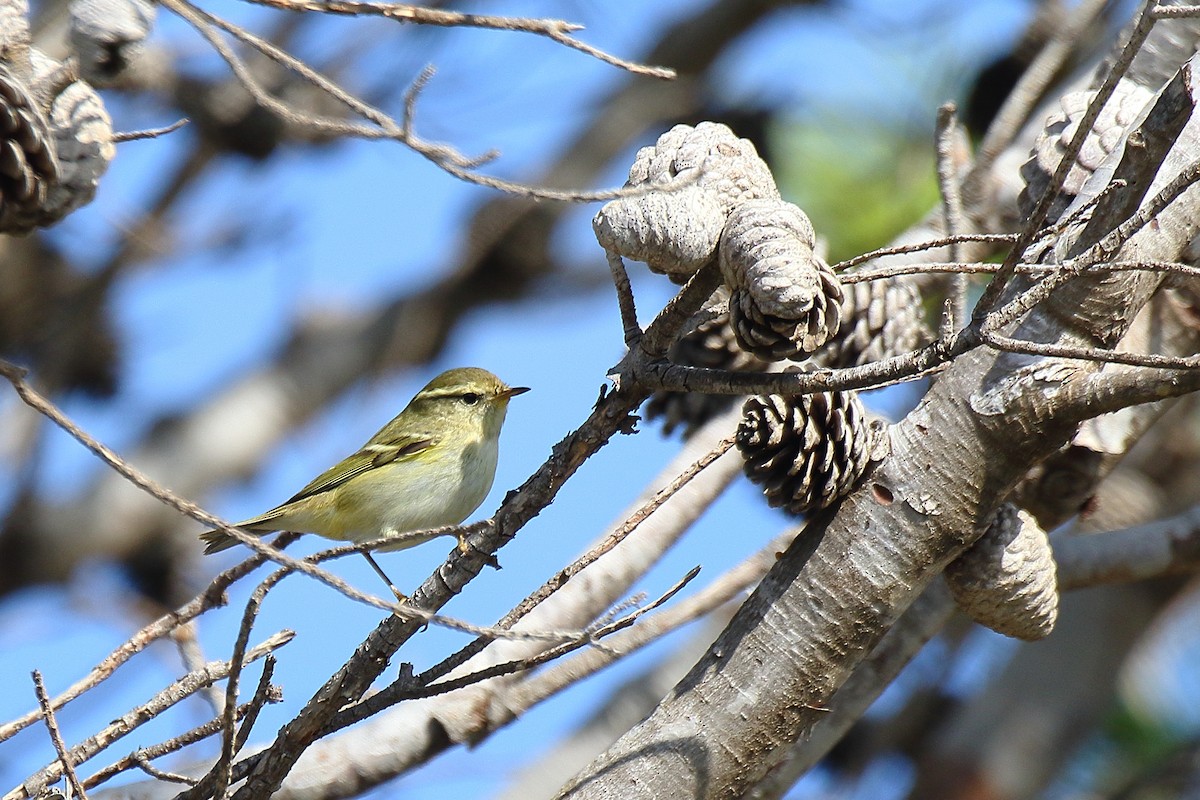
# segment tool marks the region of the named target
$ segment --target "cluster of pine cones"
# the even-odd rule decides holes
[[[930,340],[921,295],[913,277],[843,283],[816,252],[814,229],[801,209],[781,199],[768,169],[748,141],[739,139],[724,125],[702,123],[694,128],[680,124],[638,153],[627,184],[650,191],[607,203],[592,222],[598,240],[610,254],[636,259],[680,283],[715,259],[724,283],[698,318],[702,320],[676,341],[667,356],[675,364],[720,370],[750,372],[856,367],[913,351]],[[852,491],[863,477],[886,425],[870,416],[853,390],[754,397],[745,400],[736,438],[746,476],[761,488],[769,504],[799,516],[830,506]],[[1029,516],[1005,504],[979,541],[948,568],[946,578],[960,607],[978,621],[1012,637],[1040,638],[1052,629],[1057,609],[1055,570],[1046,535]],[[682,427],[685,437],[735,402],[730,396],[660,391],[650,398],[646,416],[661,419],[667,434]]]
[[[739,139],[724,125],[702,123],[694,128],[678,125],[637,155],[627,186],[665,189],[608,202],[592,222],[599,241],[608,251],[640,261],[680,282],[716,258],[725,284],[699,324],[675,343],[669,356],[675,364],[736,371],[766,371],[776,365],[857,366],[913,350],[928,339],[921,299],[914,281],[904,278],[843,284],[818,254],[812,224],[798,207],[781,199],[770,172],[749,141]],[[798,514],[822,508],[847,493],[866,469],[873,427],[854,391],[788,397],[753,397],[746,402],[737,441],[750,479],[763,487],[768,503]],[[682,427],[686,436],[733,402],[733,397],[660,391],[649,401],[647,416],[662,419],[667,433]]]

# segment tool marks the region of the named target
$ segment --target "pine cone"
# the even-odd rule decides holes
[[[55,144],[46,121],[28,89],[6,66],[0,63],[0,230],[9,231],[8,219],[35,213],[46,201],[50,186],[59,180],[59,170],[55,152]]]
[[[752,142],[738,138],[726,125],[702,121],[695,128],[685,125],[677,125],[660,137],[654,146],[640,149],[629,172],[628,186],[669,183],[693,175],[696,184],[715,195],[725,215],[742,202],[754,199],[779,199],[779,193],[770,170],[758,154]]]
[[[774,360],[805,356],[823,345],[839,328],[842,288],[836,276],[813,251],[815,236],[810,222],[798,206],[778,200],[750,200],[734,209],[722,233],[719,250],[721,271],[731,294],[729,305],[732,325],[740,345],[746,350],[765,359]]]
[[[855,367],[911,351],[928,341],[930,334],[925,324],[921,295],[914,281],[900,277],[892,279],[861,282],[842,287],[841,324],[838,331],[816,355],[821,364],[833,368]]]
[[[745,352],[737,345],[729,320],[728,312],[722,314],[701,324],[678,340],[672,347],[668,356],[672,363],[689,366],[736,371],[759,372],[765,370],[768,364]],[[680,425],[684,426],[683,436],[687,437],[709,420],[731,406],[737,398],[731,395],[713,395],[696,392],[659,391],[651,397],[644,411],[648,419],[663,418],[663,433],[669,435]]]
[[[142,55],[145,41],[154,23],[157,6],[149,0],[71,0],[68,7],[70,17],[69,40],[82,77],[93,86],[109,86],[120,80],[131,63]]]
[[[750,141],[737,138],[727,126],[705,121],[694,128],[679,124],[660,137],[654,146],[639,150],[625,186],[632,187],[686,183],[669,191],[652,191],[638,196],[618,198],[604,205],[592,221],[597,240],[607,251],[647,263],[650,269],[682,282],[712,258],[731,208],[750,198],[780,197],[770,172]]]
[[[51,190],[39,224],[43,226],[51,224],[92,200],[99,182],[116,152],[111,121],[103,101],[94,89],[84,81],[76,80],[53,95],[48,120],[55,139],[61,179]],[[46,58],[47,63],[39,71],[48,69],[52,76],[62,70],[62,65]]]
[[[1058,604],[1056,566],[1047,537],[1031,515],[1006,502],[1000,509],[984,536],[945,569],[945,579],[958,606],[974,620],[1004,635],[1029,640],[1041,639],[1052,631],[1056,620]]]
[[[4,119],[3,127],[15,133],[0,135],[0,200],[0,232],[19,235],[51,225],[92,199],[99,181],[115,153],[110,120],[100,97],[86,82],[74,79],[72,68],[33,48],[29,48],[29,75],[15,73],[10,65],[0,66],[0,118]],[[33,191],[28,190],[32,174]]]
[[[1063,188],[1051,207],[1046,223],[1055,223],[1082,191],[1084,184],[1107,157],[1121,144],[1128,127],[1137,117],[1154,95],[1153,91],[1129,81],[1122,81],[1103,109],[1088,135],[1076,161],[1067,174]],[[1088,90],[1069,93],[1060,100],[1061,110],[1050,117],[1036,140],[1029,159],[1021,168],[1020,173],[1026,184],[1019,196],[1019,209],[1023,219],[1027,217],[1046,189],[1095,93]]]
[[[850,492],[868,467],[873,439],[880,433],[881,423],[872,423],[854,391],[817,393],[795,397],[774,395],[751,397],[744,405],[743,418],[736,435],[736,443],[744,459],[744,471],[751,481],[762,486],[769,505],[783,508],[796,515],[826,507]]]

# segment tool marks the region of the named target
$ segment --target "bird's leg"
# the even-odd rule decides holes
[[[408,597],[397,589],[389,578],[369,553],[364,551],[362,554],[364,557],[386,584],[400,603],[407,603]]]

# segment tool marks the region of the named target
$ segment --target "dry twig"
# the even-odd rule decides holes
[[[58,762],[66,776],[74,796],[80,800],[86,800],[87,796],[75,770],[73,761],[67,749],[58,726],[56,717],[50,703],[40,671],[35,669],[32,673],[32,678],[38,703],[47,729],[58,758]]]
[[[954,150],[961,132],[956,120],[954,104],[948,103],[938,108],[936,142],[937,169],[938,183],[941,197],[943,226],[950,241],[948,245],[950,262],[959,261],[959,243],[953,239],[965,228],[961,185]],[[958,326],[964,325],[967,317],[967,303],[968,281],[965,273],[956,273],[950,285],[949,295],[943,308],[941,332],[943,338],[948,338]]]
[[[561,20],[511,17],[463,13],[399,3],[373,2],[359,2],[355,0],[251,0],[258,4],[290,11],[306,11],[353,16],[379,16],[403,22],[444,27],[474,27],[494,30],[524,32],[546,37],[559,44],[586,54],[618,68],[637,74],[664,79],[674,79],[675,71],[667,68],[647,66],[619,58],[582,42],[569,34],[584,27]]]
[[[77,764],[90,759],[141,725],[205,687],[227,676],[231,667],[230,662],[212,662],[200,670],[192,672],[177,680],[144,703],[122,715],[95,734],[69,750],[66,761],[60,760],[43,768],[5,795],[5,800],[18,800],[37,796],[45,787],[62,777],[64,763]],[[246,660],[253,661],[288,643],[294,635],[289,631],[282,631],[265,640],[247,653]]]
[[[993,279],[977,303],[973,316],[973,324],[980,325],[1000,300],[1026,250],[1035,239],[1086,139],[1102,110],[1153,28],[1155,17],[1151,12],[1154,6],[1154,0],[1144,0],[1126,43],[1109,68],[1065,150],[1045,192],[1030,212],[1016,241]]]
[[[223,718],[215,718],[207,722],[159,744],[140,748],[114,763],[98,771],[83,781],[84,788],[92,788],[109,780],[116,775],[134,768],[143,768],[142,764],[179,750],[220,733],[223,728]],[[251,701],[237,708],[234,715],[235,720],[243,719],[257,700],[257,695]],[[273,690],[264,702],[279,702],[282,694]],[[186,777],[180,782],[194,785],[198,779]]]

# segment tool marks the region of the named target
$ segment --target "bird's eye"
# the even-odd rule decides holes
[[[471,392],[461,395],[462,402],[468,405],[474,405],[479,402],[481,398],[479,394]]]

